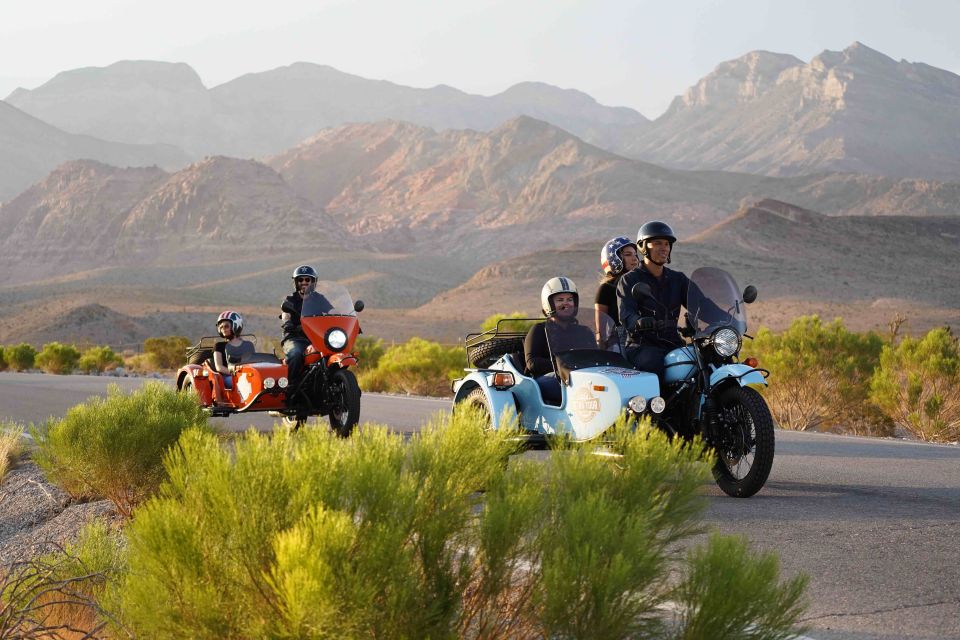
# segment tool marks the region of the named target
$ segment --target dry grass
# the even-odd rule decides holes
[[[23,427],[12,423],[0,423],[0,481],[2,481],[6,474],[12,467],[15,461],[19,456],[22,449],[22,439]]]

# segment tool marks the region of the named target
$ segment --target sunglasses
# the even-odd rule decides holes
[[[303,277],[301,278],[297,278],[296,281],[298,284],[301,283],[308,283],[313,281],[313,278],[307,277]]]

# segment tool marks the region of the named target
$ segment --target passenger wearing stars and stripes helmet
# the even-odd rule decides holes
[[[619,236],[609,240],[603,247],[601,251],[601,266],[605,274],[616,276],[621,274],[625,268],[625,262],[622,256],[622,251],[625,247],[632,246],[635,252],[638,246],[626,236]]]
[[[237,312],[232,310],[228,310],[221,313],[217,319],[216,326],[220,335],[223,335],[223,327],[229,324],[233,337],[241,335],[244,325],[243,317]]]

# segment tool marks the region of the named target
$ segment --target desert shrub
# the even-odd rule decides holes
[[[485,319],[482,324],[480,331],[483,332],[495,329],[501,320],[509,320],[500,325],[501,331],[516,332],[526,332],[539,320],[526,321],[522,320],[528,315],[518,312],[514,312],[510,314],[495,314]]]
[[[35,364],[48,373],[59,374],[67,374],[72,373],[77,366],[81,355],[78,349],[72,345],[56,342],[52,342],[44,345],[41,351],[36,355]]]
[[[358,355],[360,366],[366,369],[375,369],[386,350],[383,340],[360,335],[356,340],[354,350]]]
[[[149,337],[144,343],[144,351],[148,355],[154,366],[160,369],[176,369],[186,363],[186,350],[190,345],[189,339],[183,336]]]
[[[9,469],[13,466],[21,451],[22,441],[23,427],[15,423],[0,421],[0,481],[2,481]]]
[[[874,373],[870,387],[871,399],[892,419],[920,439],[928,441],[960,441],[960,346],[948,327],[931,330],[921,338],[905,337],[897,346],[887,345],[880,356],[880,365]]]
[[[3,345],[0,345],[0,371],[5,371],[8,367],[8,365],[5,353],[5,349]]]
[[[122,393],[117,385],[111,385],[106,398],[94,397],[69,409],[64,417],[30,430],[38,446],[33,458],[46,474],[75,498],[105,498],[111,500],[122,514],[129,515],[134,507],[157,490],[165,475],[162,460],[163,453],[189,428],[207,429],[207,417],[193,395],[182,394],[156,381],[130,393]]]
[[[778,335],[765,328],[760,329],[752,343],[746,345],[745,354],[758,356],[761,366],[771,371],[770,386],[764,393],[776,421],[783,428],[802,430],[835,428],[839,430],[879,434],[887,432],[887,423],[869,400],[869,380],[878,361],[884,341],[875,333],[860,334],[847,330],[839,318],[825,326],[817,315],[797,318],[786,331]]]
[[[117,579],[125,571],[120,536],[110,531],[105,524],[94,522],[83,529],[76,542],[34,559],[13,564],[0,583],[0,637],[36,638],[99,637],[109,618],[98,603],[108,581]]]
[[[5,354],[5,358],[10,368],[16,371],[21,371],[33,368],[37,354],[36,349],[27,343],[22,343],[11,347],[8,347]]]
[[[124,360],[118,355],[108,346],[92,346],[82,353],[77,366],[86,373],[101,373],[109,369],[114,368],[123,364]]]
[[[465,353],[461,347],[447,347],[435,342],[425,340],[421,338],[413,338],[406,342],[388,348],[380,358],[376,367],[362,372],[360,379],[361,388],[372,391],[392,392],[440,396],[449,395],[451,391],[450,384],[452,380],[462,375],[465,364]]]
[[[440,418],[407,441],[381,427],[363,426],[347,441],[315,429],[295,436],[279,430],[270,437],[252,432],[228,452],[210,435],[190,431],[165,458],[170,480],[158,496],[139,509],[128,528],[130,570],[108,595],[114,610],[134,636],[157,638],[365,637],[370,638],[582,638],[675,637],[658,607],[675,595],[669,573],[693,576],[683,609],[691,619],[707,604],[748,611],[726,625],[733,637],[782,637],[799,616],[803,578],[779,584],[765,557],[757,559],[744,552],[726,556],[725,538],[713,538],[701,557],[678,561],[674,547],[700,529],[699,518],[706,504],[698,489],[710,472],[698,447],[684,446],[650,430],[618,429],[614,446],[624,454],[620,459],[596,456],[592,445],[554,453],[547,464],[525,459],[502,463],[515,448],[512,429],[490,433],[476,413],[466,411]],[[744,576],[763,575],[763,582],[733,591],[727,600],[714,581],[728,571]],[[734,599],[747,593],[762,598],[774,613],[757,611]]]

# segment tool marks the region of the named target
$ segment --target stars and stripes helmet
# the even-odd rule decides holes
[[[552,296],[559,293],[569,293],[573,294],[575,307],[579,308],[579,296],[577,288],[574,282],[569,278],[563,276],[559,276],[550,279],[544,285],[541,291],[541,307],[545,316],[550,317],[555,313],[551,299]]]
[[[636,250],[636,244],[626,236],[619,236],[609,240],[604,246],[601,251],[601,266],[605,274],[618,275],[624,270],[624,261],[620,253],[624,247],[632,245]]]
[[[227,310],[220,314],[217,320],[216,326],[219,332],[220,324],[226,321],[230,322],[233,333],[234,336],[238,336],[242,333],[244,322],[240,313],[232,310]]]

